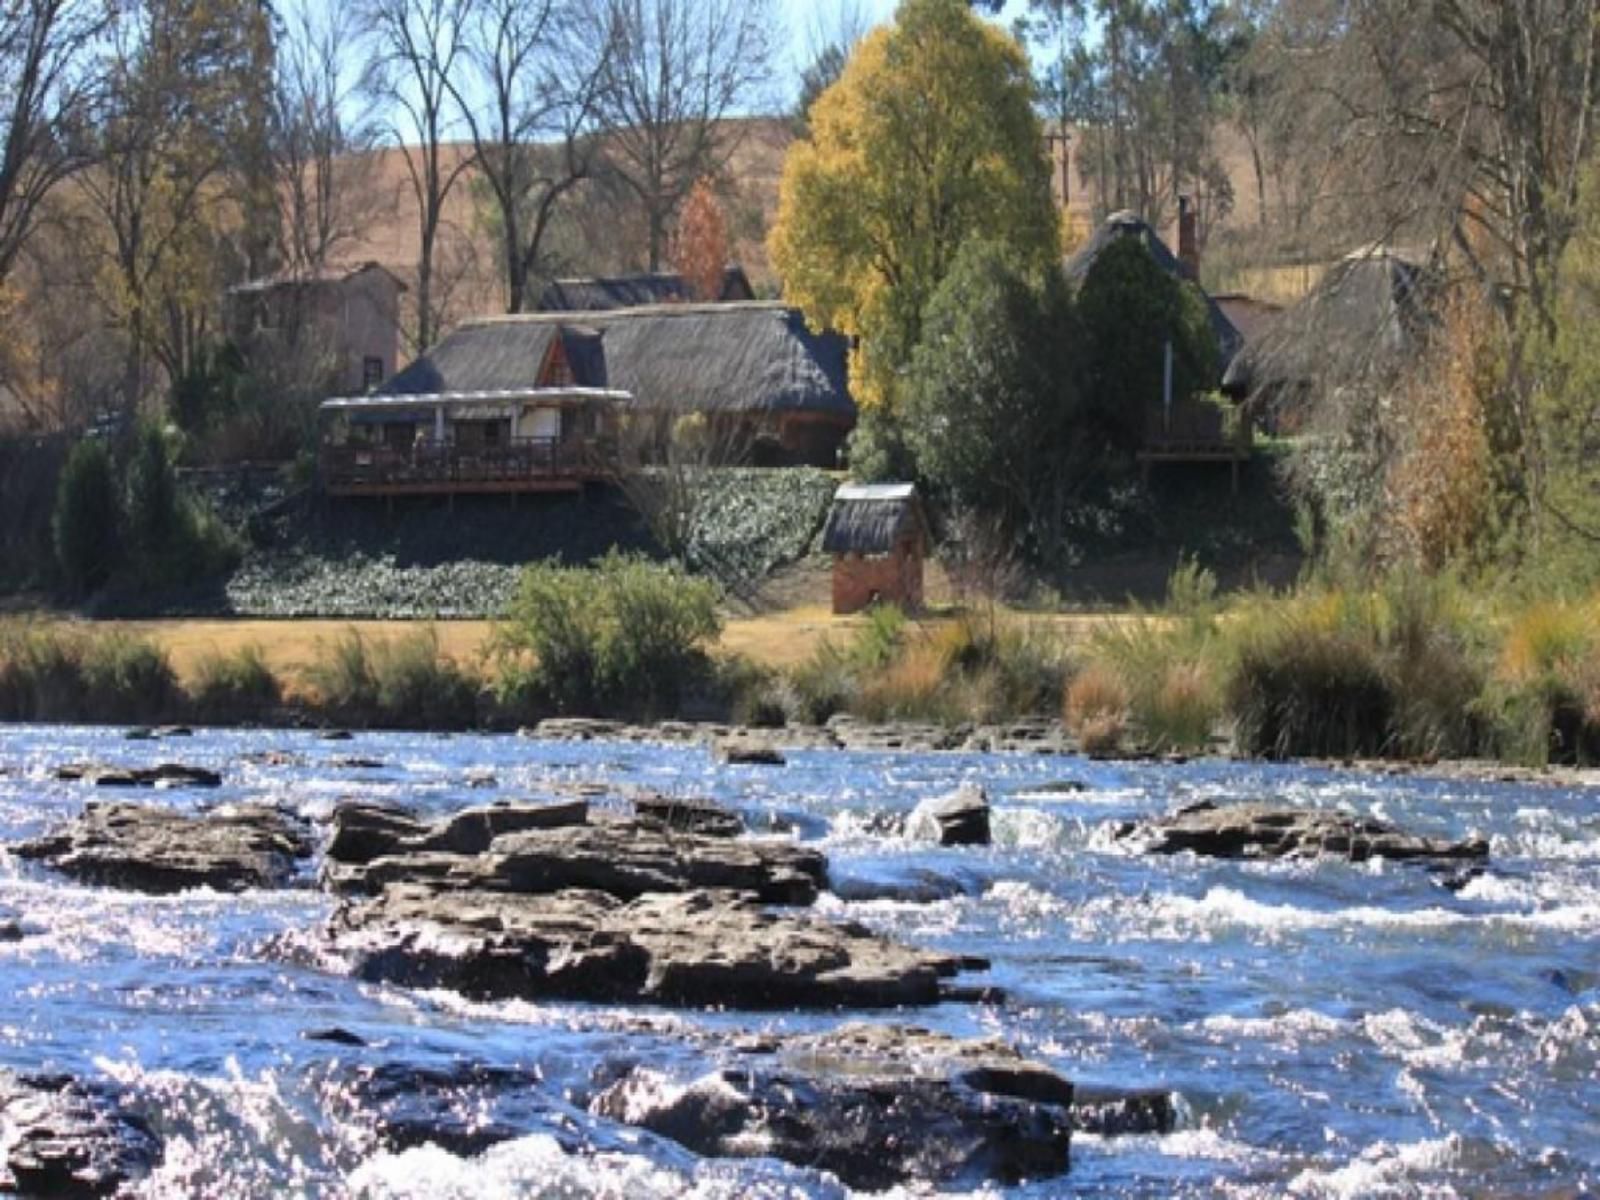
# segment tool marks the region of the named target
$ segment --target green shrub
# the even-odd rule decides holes
[[[907,630],[907,618],[900,608],[891,604],[878,604],[867,610],[865,622],[855,635],[850,648],[850,656],[855,665],[863,671],[878,670],[888,666],[900,654]]]
[[[552,562],[525,567],[506,617],[497,625],[491,648],[501,701],[513,706],[570,713],[621,712],[648,717],[672,712],[690,684],[703,680],[710,669],[705,647],[721,632],[714,584],[637,557],[613,552],[592,568],[564,568]]]
[[[150,642],[118,633],[89,638],[84,647],[82,663],[86,719],[104,722],[126,722],[159,720],[174,713],[179,695],[176,676],[166,653]]]
[[[437,631],[430,627],[389,640],[368,641],[356,628],[346,630],[305,674],[322,709],[331,717],[343,723],[409,728],[462,728],[475,722],[478,686],[476,678],[440,652]]]
[[[122,634],[98,634],[42,628],[25,623],[0,623],[0,720],[121,722],[157,720],[174,712],[178,695],[175,677],[166,654],[149,642]]]
[[[146,423],[137,432],[125,471],[126,525],[129,542],[135,554],[146,560],[158,560],[170,556],[184,532],[177,483],[165,437],[160,428]]]
[[[84,708],[84,685],[81,661],[81,649],[78,640],[58,632],[40,629],[25,622],[0,623],[0,719],[15,721],[60,721],[81,719]]]
[[[73,592],[81,595],[102,585],[121,561],[119,533],[120,506],[111,456],[100,440],[83,440],[70,453],[60,476],[52,520],[55,554],[64,581]]]
[[[1239,644],[1227,698],[1239,747],[1247,753],[1272,758],[1378,756],[1391,750],[1396,706],[1388,672],[1369,618],[1343,594],[1333,593],[1314,602],[1289,601],[1275,607],[1259,604],[1237,615]]]
[[[853,706],[858,690],[857,678],[847,656],[829,641],[823,641],[807,659],[787,673],[792,706],[789,711],[789,720],[794,723],[820,725],[836,714],[849,711]]]
[[[266,664],[260,646],[246,645],[229,654],[214,652],[205,655],[197,662],[187,687],[192,709],[197,719],[204,723],[225,724],[262,719],[281,703],[281,685]]]
[[[476,718],[479,684],[476,678],[440,652],[437,630],[430,627],[374,646],[372,669],[377,683],[377,710],[384,723],[411,728],[457,728],[471,726]]]

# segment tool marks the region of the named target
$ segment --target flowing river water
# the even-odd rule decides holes
[[[77,759],[142,764],[177,758],[223,771],[222,790],[140,793],[147,803],[189,807],[237,798],[275,801],[316,819],[345,797],[393,801],[429,814],[580,782],[718,798],[753,825],[815,843],[829,855],[832,888],[821,908],[913,944],[987,957],[1005,1000],[864,1017],[908,1021],[960,1036],[998,1035],[1080,1083],[1167,1088],[1177,1096],[1178,1129],[1166,1135],[1073,1139],[1071,1171],[1055,1180],[977,1191],[994,1196],[1574,1196],[1600,1191],[1600,792],[1215,761],[1178,765],[1094,763],[1071,757],[793,751],[785,768],[716,766],[704,748],[530,741],[510,737],[361,734],[342,744],[284,731],[200,731],[182,742],[134,743],[107,729],[12,726],[0,732],[0,838],[33,836],[78,810],[93,789],[53,780],[54,767]],[[109,1082],[163,1137],[164,1159],[139,1190],[150,1195],[769,1197],[850,1195],[828,1175],[768,1160],[703,1160],[658,1137],[589,1116],[582,1099],[615,1064],[648,1064],[672,1079],[694,1079],[739,1032],[824,1031],[846,1015],[674,1011],[576,1004],[469,1003],[454,995],[369,985],[276,960],[264,949],[274,936],[323,922],[335,903],[312,883],[286,891],[156,897],[78,886],[0,851],[0,915],[17,919],[27,936],[0,946],[0,1067]],[[1202,798],[1259,798],[1373,814],[1417,833],[1490,838],[1490,869],[1468,880],[1383,861],[1250,863],[1140,857],[1110,839],[1117,823]],[[907,839],[902,819],[918,801],[967,781],[983,784],[995,806],[993,846],[944,850]],[[374,1132],[428,1079],[456,1119],[505,1127],[505,1139],[469,1155],[427,1144],[388,1151]],[[520,1072],[519,1088],[474,1089],[495,1072]],[[247,755],[287,750],[293,765],[250,766]],[[384,764],[361,771],[335,764],[353,753]]]

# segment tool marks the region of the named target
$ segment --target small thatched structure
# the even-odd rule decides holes
[[[822,550],[835,556],[832,586],[833,611],[837,614],[853,613],[881,601],[914,610],[922,605],[924,563],[930,539],[925,513],[913,484],[897,484],[845,484],[837,490],[823,531]]]
[[[559,279],[550,283],[541,295],[538,307],[542,312],[591,312],[676,303],[688,303],[694,300],[686,280],[680,274],[660,272],[612,277]],[[754,291],[741,267],[734,265],[726,268],[717,302],[737,302],[754,300]]]
[[[1301,407],[1322,387],[1338,387],[1363,379],[1383,379],[1408,363],[1425,345],[1432,322],[1432,285],[1425,269],[1382,245],[1357,251],[1332,266],[1304,298],[1278,316],[1258,340],[1252,342],[1228,368],[1224,386],[1232,393],[1251,396],[1257,410],[1283,424],[1294,425]]]
[[[706,305],[678,304],[578,314],[555,313],[486,318],[465,322],[378,390],[380,395],[514,392],[534,386],[570,386],[628,392],[638,413],[701,413],[738,435],[728,443],[745,446],[761,461],[835,465],[838,447],[855,423],[855,407],[847,388],[846,339],[834,334],[812,334],[798,311],[776,302]]]

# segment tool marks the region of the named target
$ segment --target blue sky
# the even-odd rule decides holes
[[[781,90],[790,97],[796,92],[799,72],[810,59],[816,28],[820,22],[825,31],[831,32],[838,27],[841,12],[854,11],[867,26],[890,19],[898,0],[777,0],[777,11],[786,26],[775,39],[780,48],[779,61],[783,79],[777,81]],[[1024,0],[1008,0],[1007,7],[998,20],[1008,25],[1027,8]]]

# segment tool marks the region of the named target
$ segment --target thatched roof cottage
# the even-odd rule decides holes
[[[811,333],[798,311],[774,302],[721,305],[679,304],[576,314],[546,313],[484,318],[465,322],[371,394],[325,402],[323,409],[357,434],[354,440],[390,447],[509,448],[535,441],[570,459],[579,440],[591,462],[622,429],[669,423],[686,414],[701,414],[726,456],[772,465],[798,463],[832,466],[856,416],[847,388],[846,341],[839,335]],[[597,463],[591,477],[602,477],[613,463]]]
[[[1322,385],[1342,386],[1364,378],[1382,380],[1411,361],[1424,345],[1433,323],[1433,281],[1423,267],[1383,244],[1354,252],[1332,266],[1305,296],[1274,319],[1270,328],[1229,365],[1224,384],[1231,392],[1250,395],[1257,408],[1280,426],[1293,427],[1304,414],[1300,411]]]

